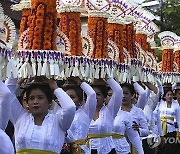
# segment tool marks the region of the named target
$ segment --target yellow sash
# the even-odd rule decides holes
[[[33,149],[21,149],[23,150],[19,150],[19,151],[15,153],[18,154],[58,154],[55,152],[43,150]]]
[[[180,138],[180,132],[178,130],[176,133],[176,137],[179,138]]]
[[[72,142],[72,154],[82,154],[82,150],[80,146],[81,145],[85,145],[85,140],[76,140]]]
[[[166,117],[160,117],[161,119],[162,125],[162,129],[165,136],[167,133],[167,120],[172,120],[173,122],[174,118],[169,116],[164,116]]]
[[[121,139],[126,136],[118,134],[112,133],[104,133],[102,134],[88,134],[86,140],[86,146],[89,147],[89,140],[92,139],[103,138],[112,136],[112,138],[117,139]]]
[[[135,148],[131,145],[131,154],[136,154],[136,152]]]

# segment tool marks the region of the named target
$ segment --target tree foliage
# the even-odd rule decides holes
[[[155,23],[159,26],[161,31],[171,31],[175,33],[180,36],[180,0],[159,0],[160,6],[156,11],[152,12],[155,15],[160,17],[160,20],[156,20]],[[146,0],[146,2],[149,1],[153,1],[151,0]]]

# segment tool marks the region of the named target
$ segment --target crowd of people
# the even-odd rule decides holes
[[[180,87],[178,84],[172,85],[165,85],[139,82],[118,84],[113,78],[108,78],[107,80],[99,79],[89,83],[81,80],[77,77],[68,79],[59,85],[55,80],[44,77],[36,77],[31,80],[9,78],[4,82],[0,80],[0,154],[57,154],[136,154],[180,154],[180,149],[179,142],[169,142],[168,138],[174,141],[179,141],[180,121]],[[10,124],[14,126],[14,131],[10,128]],[[5,128],[7,133],[5,133]]]

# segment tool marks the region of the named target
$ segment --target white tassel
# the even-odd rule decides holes
[[[88,78],[90,75],[90,66],[87,62],[85,68],[85,78]]]
[[[79,68],[78,61],[76,61],[75,64],[72,74],[72,76],[77,77],[75,76],[79,76]]]
[[[84,63],[80,63],[80,74],[82,78],[85,78],[85,67]]]
[[[41,76],[42,68],[42,62],[41,64],[42,60],[40,56],[38,56],[37,59],[38,64],[37,65],[38,69],[37,70],[37,76]]]
[[[47,59],[45,57],[43,64],[41,72],[41,74],[43,77],[46,73],[47,65]]]
[[[34,58],[35,57],[31,57],[32,67],[33,76],[36,76],[36,62]]]
[[[60,69],[58,64],[58,60],[56,59],[55,58],[54,65],[54,72],[55,70],[54,75],[56,76],[60,76]]]
[[[6,72],[7,70],[6,75],[8,77],[14,76],[12,77],[16,78],[18,77],[18,71],[16,67],[16,64],[14,58],[12,58],[8,57],[8,61],[9,61],[7,65],[7,69]]]
[[[51,58],[49,60],[50,65],[49,63],[50,67],[50,75],[53,76],[55,75],[55,71],[53,70],[55,70],[54,65],[54,60],[55,59]]]
[[[99,70],[100,72],[99,65],[97,63],[95,66],[95,73],[94,77],[95,79],[99,79]]]
[[[101,67],[101,73],[100,78],[104,78],[105,70],[104,63]]]

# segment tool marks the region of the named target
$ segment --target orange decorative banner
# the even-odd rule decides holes
[[[28,48],[29,49],[48,50],[55,50],[57,49],[56,44],[56,38],[57,34],[56,30],[57,28],[56,23],[57,17],[56,4],[56,0],[32,0],[32,8],[30,20],[30,25],[28,39],[29,37]]]
[[[69,40],[71,45],[71,49],[70,52],[72,56],[82,56],[82,44],[81,31],[81,27],[80,12],[64,12],[59,14],[60,19],[60,23],[59,26],[61,31],[67,36]]]
[[[174,62],[176,62],[178,66],[178,71],[180,74],[180,50],[176,51],[175,50],[174,57]]]
[[[126,48],[129,53],[130,54],[131,58],[136,58],[137,56],[135,48],[135,32],[133,23],[129,23],[131,24],[124,25],[123,28],[123,47]]]
[[[89,17],[88,20],[88,35],[92,38],[94,45],[94,50],[92,56],[92,58],[108,58],[108,45],[107,41],[108,37],[107,31],[108,25],[107,18],[97,17]]]
[[[19,36],[21,36],[21,35],[24,31],[28,29],[30,23],[29,22],[31,13],[31,9],[23,9],[22,12],[22,16],[20,24]]]
[[[173,49],[164,49],[162,52],[162,67],[161,71],[164,72],[173,72]]]
[[[109,23],[108,26],[108,39],[113,41],[117,46],[119,49],[119,60],[118,62],[122,63],[124,62],[123,49],[123,41],[122,37],[123,33],[123,25],[114,23]]]

